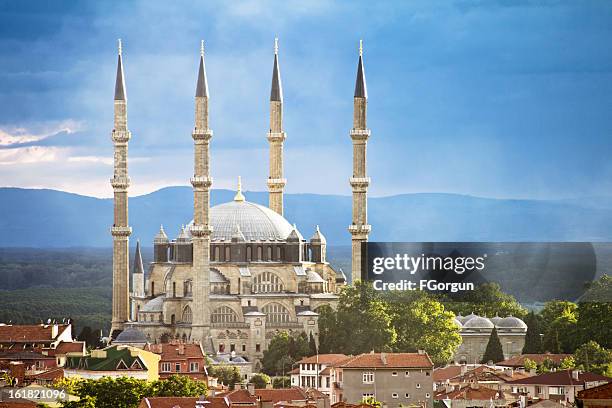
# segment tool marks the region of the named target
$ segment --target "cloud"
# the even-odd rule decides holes
[[[11,147],[17,147],[24,144],[31,144],[34,142],[39,142],[60,133],[71,134],[84,128],[81,122],[71,119],[65,121],[37,124],[29,124],[27,128],[22,126],[16,126],[0,127],[0,148]]]
[[[0,150],[0,166],[4,166],[48,162],[56,162],[63,154],[64,149],[61,148],[51,147],[33,146],[31,147],[18,148],[12,149]]]

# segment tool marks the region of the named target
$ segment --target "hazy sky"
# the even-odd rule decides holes
[[[267,133],[274,36],[279,35],[281,71],[285,96],[285,168],[288,192],[350,193],[352,102],[356,68],[358,40],[362,37],[369,97],[369,125],[372,133],[367,152],[372,195],[418,192],[450,192],[492,197],[552,198],[610,194],[612,184],[612,1],[428,1],[393,2],[261,1],[229,2],[146,1],[86,2],[0,1],[0,186],[46,187],[99,196],[111,196],[112,153],[111,132],[117,37],[123,39],[129,113],[131,194],[142,194],[164,186],[187,184],[192,172],[193,107],[200,38],[206,41],[208,78],[211,98],[212,164],[215,188],[233,188],[239,174],[248,190],[265,190],[268,154]]]

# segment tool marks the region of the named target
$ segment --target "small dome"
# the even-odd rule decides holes
[[[497,316],[494,317],[490,319],[492,323],[496,326],[498,326],[499,322],[503,319],[501,317]]]
[[[325,281],[318,273],[309,269],[308,271],[307,269],[307,282],[310,283],[324,283]]]
[[[453,320],[456,325],[461,329],[463,326],[463,325],[459,319],[460,316],[458,316],[453,319]]]
[[[510,316],[507,317],[500,320],[496,325],[500,328],[515,329],[527,329],[527,325],[520,319],[516,317]]]
[[[186,229],[184,225],[181,228],[181,230],[177,238],[177,241],[184,242],[185,242],[189,241],[191,237],[189,232],[190,228],[190,226],[189,225]]]
[[[312,242],[317,243],[326,244],[326,240],[325,236],[321,233],[318,224],[314,233],[310,240]]]
[[[154,238],[154,243],[168,243],[168,238],[163,228],[163,225],[160,226],[160,230],[158,233]]]
[[[293,224],[292,229],[290,233],[287,237],[287,241],[292,241],[299,242],[303,241],[303,237],[297,228],[296,224]]]
[[[462,315],[457,316],[457,319],[463,324],[464,324],[469,320],[474,317],[478,317],[476,314],[472,313],[466,316],[460,316]]]
[[[140,310],[142,312],[161,312],[163,308],[164,296],[165,295],[161,295],[147,302]]]
[[[119,334],[113,343],[147,343],[147,339],[145,335],[140,331],[134,327],[128,327]]]
[[[488,319],[484,317],[476,316],[474,316],[465,322],[463,325],[464,328],[479,329],[492,329],[494,328],[494,324]]]

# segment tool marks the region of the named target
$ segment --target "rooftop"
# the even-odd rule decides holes
[[[584,385],[585,382],[594,382],[603,381],[612,382],[612,378],[589,372],[578,372],[578,379],[573,378],[573,370],[559,370],[561,371],[551,372],[522,379],[510,381],[506,384],[527,385],[556,385],[560,386],[567,385]]]
[[[427,353],[370,353],[368,354],[362,354],[352,358],[346,362],[341,364],[340,367],[347,369],[356,368],[425,368],[429,369],[433,368],[433,364]]]

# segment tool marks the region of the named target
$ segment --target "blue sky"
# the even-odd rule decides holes
[[[239,174],[247,190],[265,190],[268,154],[266,137],[274,36],[278,34],[285,104],[287,192],[350,194],[351,150],[352,101],[359,39],[364,39],[364,56],[369,95],[369,126],[372,131],[367,157],[374,196],[416,192],[448,192],[490,197],[543,199],[608,195],[612,188],[612,1],[522,1],[290,2],[286,1],[200,2],[141,1],[111,2],[0,2],[0,186],[49,187],[96,196],[111,196],[112,151],[111,130],[117,38],[123,38],[130,128],[133,134],[129,151],[133,194],[142,194],[167,185],[187,185],[192,172],[193,99],[200,38],[206,41],[211,110],[213,176],[216,188],[233,188]]]

